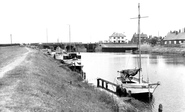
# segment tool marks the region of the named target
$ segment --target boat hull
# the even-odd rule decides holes
[[[122,87],[118,86],[116,89],[116,92],[118,96],[123,97],[132,97],[136,99],[141,101],[148,102],[152,101],[154,89],[152,88],[149,89],[151,90],[147,89],[137,88],[138,89],[134,88],[125,88],[123,85]]]
[[[125,97],[127,96],[132,97],[139,100],[146,102],[151,101],[152,97],[153,99],[153,94],[155,90],[158,85],[159,84],[150,84],[144,81],[141,83],[139,83],[139,80],[135,78],[131,81],[127,81],[123,82],[119,79],[121,78],[117,78],[116,82],[118,83],[116,84],[120,86],[117,86],[116,91],[117,95],[121,97]]]
[[[131,98],[132,97],[136,99],[146,102],[152,101],[153,97],[153,94],[150,92],[144,92],[146,93],[141,93],[131,94]]]

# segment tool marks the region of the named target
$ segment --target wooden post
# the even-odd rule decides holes
[[[132,92],[129,90],[128,93],[128,97],[131,97]]]
[[[108,89],[108,83],[106,83],[106,89]]]
[[[158,112],[162,112],[163,110],[163,108],[162,104],[159,104]]]
[[[86,79],[86,74],[87,73],[83,72],[84,76],[84,79]]]
[[[97,79],[97,87],[101,87],[99,85],[99,79]]]
[[[104,88],[104,81],[102,79],[102,88]]]

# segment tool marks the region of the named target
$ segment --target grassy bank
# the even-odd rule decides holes
[[[136,112],[143,111],[144,109],[143,105],[139,102],[132,100],[128,102],[124,101],[124,103],[122,98],[119,103],[110,95],[105,92],[101,91],[90,85],[86,82],[82,82],[82,78],[76,73],[71,71],[65,67],[59,67],[59,62],[58,62],[49,56],[45,55],[41,52],[34,50],[30,52],[26,58],[27,59],[13,70],[8,72],[4,77],[0,79],[0,111],[8,112],[24,112],[22,111],[31,112],[115,112],[119,111],[124,112]],[[22,52],[25,49],[21,48]]]
[[[25,53],[27,50],[21,47],[17,46],[10,46],[6,47],[0,47],[0,67],[3,65],[5,65],[11,62],[12,61],[21,54]]]
[[[177,47],[170,47],[156,46],[153,47],[149,45],[145,44],[143,45],[141,45],[141,51],[147,53],[152,53],[167,54],[177,54],[184,55],[185,53],[185,48]]]
[[[55,112],[64,112],[85,111],[83,112],[90,111],[95,111],[99,112],[104,111],[114,111],[114,102],[110,100],[109,96],[103,93],[98,91],[91,87],[86,83],[81,82],[81,77],[75,73],[66,68],[62,68],[58,66],[57,62],[56,62],[51,58],[42,54],[42,53],[35,51],[27,56],[25,62],[8,73],[4,78],[0,79],[1,90],[0,91],[0,107],[2,111],[24,111],[33,112],[37,111],[42,112],[40,111]]]

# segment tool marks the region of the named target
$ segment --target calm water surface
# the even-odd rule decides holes
[[[160,81],[161,85],[157,88],[154,94],[155,100],[154,105],[153,112],[157,112],[158,106],[160,103],[163,104],[163,111],[166,112],[185,112],[185,57],[170,55],[158,55],[146,54],[142,54],[142,74],[144,75],[144,79],[149,79],[150,82],[154,82]],[[128,68],[135,68],[138,62],[138,56],[133,54],[125,53],[81,53],[82,57],[82,63],[84,66],[84,71],[86,72],[87,78],[88,81],[96,85],[96,78],[102,78],[108,80],[112,82],[115,82],[115,78],[119,75],[117,71]]]

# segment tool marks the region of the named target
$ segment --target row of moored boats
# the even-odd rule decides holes
[[[78,72],[83,78],[84,80],[85,78],[85,72],[83,72],[83,65],[81,63],[81,56],[79,52],[67,52],[66,50],[62,49],[59,47],[57,47],[55,51],[48,50],[47,53],[53,57],[55,59],[60,61],[62,65],[64,65],[68,67],[73,71]]]

